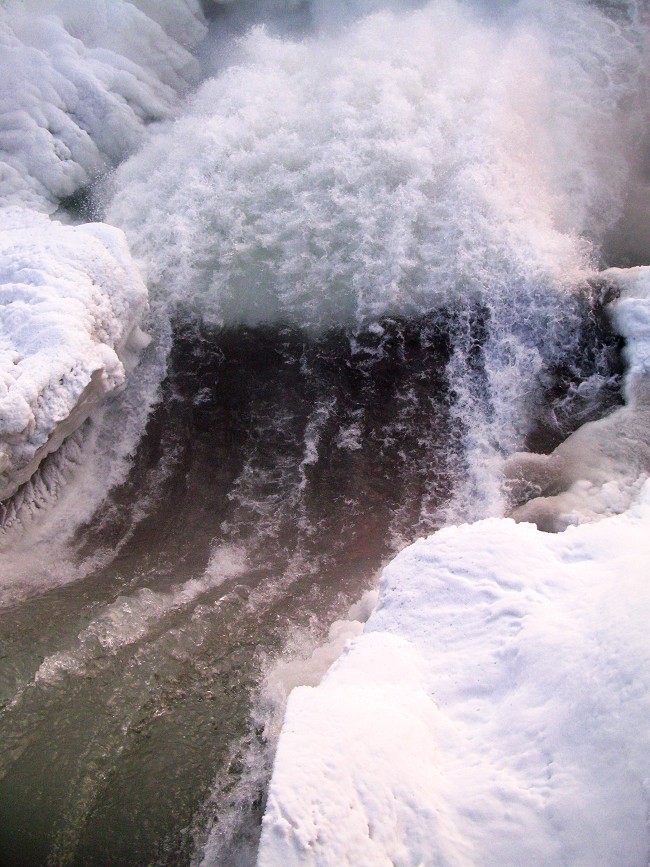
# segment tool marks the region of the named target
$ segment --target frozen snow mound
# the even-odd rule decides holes
[[[37,212],[18,208],[0,210],[0,500],[5,499],[30,478],[45,455],[57,449],[65,437],[76,430],[106,395],[121,386],[148,339],[138,327],[147,302],[147,290],[129,253],[122,231],[101,223],[66,227]]]
[[[585,424],[548,455],[520,453],[512,456],[506,464],[506,484],[519,502],[527,495],[533,498],[512,512],[516,520],[533,521],[541,530],[562,531],[566,526],[622,512],[626,509],[650,474],[650,266],[626,269],[612,269],[602,272],[601,278],[620,291],[620,296],[610,307],[616,330],[625,338],[625,358],[627,366],[625,381],[625,405],[603,419]]]
[[[206,34],[198,0],[30,0],[10,2],[0,6],[0,195],[5,203],[26,205],[53,213],[61,199],[66,199],[85,187],[103,170],[113,165],[140,144],[146,124],[171,118],[179,103],[179,99],[198,78],[198,64],[190,52]]]
[[[489,867],[580,865],[584,867],[646,867],[649,848],[650,770],[650,674],[647,627],[650,610],[650,548],[642,543],[650,531],[650,482],[629,512],[552,535],[507,518],[446,529],[405,549],[383,572],[378,605],[361,636],[353,640],[318,688],[298,687],[291,693],[275,762],[258,859],[260,867],[284,865],[485,865]]]

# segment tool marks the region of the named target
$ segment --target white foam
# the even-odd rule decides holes
[[[103,224],[92,224],[76,227],[63,226],[34,211],[8,208],[0,212],[0,247],[2,254],[0,280],[0,497],[7,497],[32,475],[42,458],[61,444],[105,397],[123,384],[128,370],[147,341],[138,326],[146,305],[147,291],[131,258],[121,231]]]
[[[315,330],[334,324],[356,327],[386,315],[414,316],[451,308],[456,322],[448,380],[453,383],[458,424],[466,430],[468,481],[449,510],[453,519],[472,519],[505,509],[499,486],[502,456],[522,447],[531,408],[540,397],[539,377],[575,344],[579,319],[573,300],[595,266],[588,238],[600,240],[622,210],[641,111],[636,112],[644,87],[643,28],[609,18],[595,7],[576,0],[551,5],[534,0],[504,4],[497,15],[488,15],[483,5],[443,0],[409,12],[384,11],[323,30],[300,42],[276,38],[257,27],[241,40],[239,62],[202,87],[184,117],[155,137],[117,172],[107,219],[124,229],[137,257],[144,262],[154,305],[189,311],[217,324],[292,322]],[[483,318],[485,334],[471,333],[477,318]]]
[[[80,631],[76,645],[66,650],[57,651],[45,658],[37,670],[32,681],[28,686],[56,683],[65,675],[82,675],[97,656],[114,655],[124,648],[135,644],[149,636],[162,620],[175,612],[193,604],[202,596],[219,587],[224,581],[242,574],[246,571],[246,556],[243,550],[235,546],[222,545],[215,550],[203,575],[199,578],[191,579],[166,591],[158,591],[144,586],[132,594],[121,595],[107,605]],[[24,686],[10,704],[18,702],[24,692]]]
[[[475,293],[495,312],[528,302],[549,318],[573,282],[583,278],[590,254],[579,233],[597,234],[618,215],[628,166],[619,141],[626,134],[622,103],[636,92],[641,71],[632,34],[581,3],[569,2],[549,11],[544,4],[519,4],[500,27],[491,26],[466,6],[448,0],[399,16],[386,12],[362,19],[339,34],[294,42],[274,38],[256,28],[242,42],[243,61],[203,86],[185,117],[159,135],[118,171],[108,220],[123,227],[137,256],[147,263],[147,277],[155,297],[198,311],[215,322],[270,322],[288,318],[307,326],[366,321],[387,313],[416,314]]]

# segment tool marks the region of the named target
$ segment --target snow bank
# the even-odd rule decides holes
[[[276,759],[259,856],[259,865],[421,864],[480,865],[646,865],[650,841],[647,819],[650,802],[650,668],[648,664],[647,625],[650,614],[650,549],[638,544],[650,530],[650,483],[628,513],[551,535],[505,518],[447,529],[406,549],[383,573],[379,603],[362,636],[354,640],[318,688],[299,687],[291,694]]]
[[[90,224],[77,227],[64,226],[28,209],[11,208],[0,211],[0,500],[8,496],[33,474],[43,456],[59,447],[64,438],[77,428],[104,396],[124,383],[126,375],[148,338],[137,328],[146,304],[147,291],[132,260],[121,231],[103,224]]]
[[[5,203],[29,205],[41,210],[54,211],[59,201],[85,187],[97,174],[140,144],[145,124],[171,117],[179,98],[198,77],[198,64],[189,52],[206,33],[198,0],[134,0],[25,0],[0,6],[0,66],[3,72],[0,82],[0,195]]]

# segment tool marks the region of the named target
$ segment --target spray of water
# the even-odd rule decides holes
[[[445,1],[398,13],[389,9],[352,21],[360,9],[346,3],[346,27],[326,26],[319,3],[312,7],[317,32],[299,42],[272,36],[265,29],[252,29],[241,39],[238,63],[201,88],[188,113],[120,169],[115,178],[107,218],[125,229],[135,253],[144,261],[155,304],[197,312],[210,322],[227,325],[290,322],[318,331],[339,324],[354,330],[387,315],[414,316],[453,310],[458,323],[449,377],[456,392],[456,411],[468,429],[467,458],[473,480],[455,512],[458,518],[497,512],[496,459],[520,445],[543,371],[574,350],[581,291],[598,261],[599,244],[622,213],[633,167],[631,156],[643,120],[638,100],[646,79],[642,35],[634,5],[611,17],[589,4],[504,3],[489,17],[485,5]]]

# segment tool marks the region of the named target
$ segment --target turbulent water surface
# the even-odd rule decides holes
[[[297,628],[315,638],[371,584],[378,566],[410,539],[439,527],[462,467],[461,432],[446,375],[450,344],[447,322],[389,320],[355,336],[337,329],[315,340],[294,328],[238,328],[217,333],[190,323],[177,328],[162,399],[150,419],[126,483],[115,488],[92,521],[78,530],[71,544],[75,561],[85,565],[83,580],[47,591],[5,610],[2,625],[2,778],[0,782],[3,850],[8,863],[149,863],[177,863],[199,852],[207,829],[217,820],[217,851],[247,851],[246,836],[256,837],[267,759],[260,733],[250,735],[251,695],[268,663]],[[558,409],[571,399],[567,372],[556,381]],[[118,552],[104,564],[93,568],[92,557],[109,549]],[[585,343],[583,370],[594,367]],[[585,410],[573,400],[572,422]],[[549,442],[557,432],[541,421]]]
[[[150,329],[154,338],[126,390],[87,423],[3,509],[2,617],[0,621],[0,860],[7,865],[253,863],[272,751],[273,709],[262,684],[285,647],[307,652],[374,582],[379,567],[411,540],[450,522],[501,513],[506,506],[497,479],[501,460],[518,447],[548,451],[580,423],[605,412],[619,401],[620,347],[603,311],[604,292],[592,278],[601,256],[627,264],[639,258],[632,226],[642,205],[626,192],[644,179],[638,96],[644,85],[642,8],[632,4],[499,3],[496,11],[478,3],[342,4],[336,16],[318,2],[283,13],[281,4],[243,4],[215,15],[201,61],[210,76],[175,125],[154,131],[142,150],[93,191],[87,202],[124,230],[145,271],[151,295]],[[252,14],[272,17],[270,30],[246,29]]]

